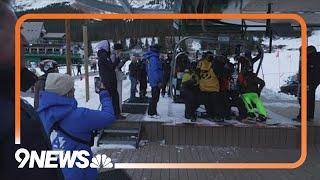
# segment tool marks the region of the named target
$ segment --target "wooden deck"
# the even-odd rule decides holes
[[[106,150],[98,152],[100,153],[104,153],[111,157],[113,162],[131,163],[144,162],[163,162],[167,163],[186,162],[241,162],[295,162],[299,157],[301,152],[297,149],[277,149],[255,148],[248,148],[226,147],[221,148],[210,146],[190,146],[164,145],[160,143],[150,143],[138,149],[124,150]],[[316,146],[309,146],[308,151],[308,158],[304,165],[297,169],[289,170],[161,170],[150,170],[146,169],[140,170],[125,170],[128,175],[134,180],[162,179],[165,180],[169,179],[176,180],[204,180],[209,179],[226,180],[233,179],[240,180],[244,179],[261,180],[279,179],[288,180],[318,180],[320,176],[320,160],[319,156],[320,152],[320,145]],[[101,172],[103,174],[109,172]]]
[[[286,125],[266,126],[244,125],[236,126],[227,126],[204,124],[196,124],[192,125],[182,124],[172,124],[167,122],[143,121],[143,115],[137,114],[130,116],[127,121],[122,121],[122,123],[128,124],[129,127],[131,123],[142,123],[142,139],[148,140],[154,142],[164,140],[165,144],[170,145],[198,145],[202,146],[207,145],[218,147],[226,147],[233,146],[237,147],[260,148],[300,148],[301,130],[299,126]],[[308,125],[308,144],[320,144],[320,126],[316,125]]]

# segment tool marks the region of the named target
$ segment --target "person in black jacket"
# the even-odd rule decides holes
[[[120,108],[119,98],[119,94],[117,88],[117,84],[116,69],[119,64],[118,58],[111,58],[110,44],[108,40],[104,40],[99,42],[97,46],[98,52],[97,51],[98,61],[99,73],[101,80],[102,83],[107,87],[111,97],[115,115],[116,115],[117,119],[124,119],[125,117],[121,115]]]
[[[315,100],[315,94],[316,90],[320,83],[320,54],[316,49],[314,46],[308,46],[307,49],[307,100],[307,120],[311,122],[314,118]],[[301,64],[300,62],[299,70],[298,74],[299,84],[301,84]],[[300,121],[301,119],[301,107],[299,113],[296,118],[293,118],[294,121]],[[300,90],[301,86],[298,89],[298,98],[300,106],[301,106],[301,94]]]
[[[15,57],[14,48],[14,29],[16,21],[16,16],[9,6],[9,1],[0,0],[0,39],[2,40],[0,44],[0,53],[1,57],[0,62],[0,81],[6,83],[6,85],[0,86],[0,102],[1,114],[0,137],[0,172],[2,180],[17,180],[21,179],[26,180],[42,179],[49,180],[60,180],[64,179],[60,169],[52,168],[47,169],[35,167],[29,169],[27,164],[22,170],[18,168],[19,163],[15,160],[15,151],[23,147],[29,151],[34,150],[39,154],[43,151],[51,150],[52,149],[50,141],[47,137],[42,124],[36,112],[32,106],[22,99],[20,108],[21,114],[20,120],[21,124],[21,144],[15,144],[14,120],[15,116],[14,105],[14,61]],[[28,90],[36,81],[36,76],[25,67],[23,58],[24,52],[24,46],[27,45],[26,39],[22,36],[20,45],[21,51],[21,90],[24,91]]]
[[[162,65],[163,67],[163,83],[162,92],[161,90],[162,97],[164,97],[166,92],[166,89],[170,79],[171,69],[171,63],[172,57],[172,53],[168,53],[166,59],[163,59]],[[170,90],[169,88],[167,95],[168,94],[169,97],[170,95]],[[170,86],[169,87],[170,89]]]
[[[146,98],[147,88],[147,74],[146,63],[146,59],[142,58],[140,58],[138,62],[138,66],[139,70],[138,71],[138,80],[140,85],[139,86],[139,98],[143,99]]]
[[[133,57],[131,62],[129,66],[129,77],[131,82],[130,95],[130,101],[133,102],[134,102],[136,98],[135,94],[136,95],[138,80],[138,73],[139,69],[138,58],[136,54]]]
[[[80,75],[81,77],[82,74],[81,69],[82,65],[78,62],[77,67],[77,76]]]

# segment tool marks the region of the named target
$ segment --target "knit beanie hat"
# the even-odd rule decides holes
[[[73,78],[69,75],[67,74],[53,73],[49,73],[47,77],[45,85],[45,89],[46,91],[55,93],[63,96],[64,95],[65,95],[71,90],[74,88],[74,82]]]

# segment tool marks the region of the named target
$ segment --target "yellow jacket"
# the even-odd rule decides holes
[[[204,60],[199,62],[198,67],[200,71],[200,75],[199,86],[201,91],[206,92],[219,92],[220,88],[219,83],[219,81],[216,75],[213,70],[211,61],[205,60]]]

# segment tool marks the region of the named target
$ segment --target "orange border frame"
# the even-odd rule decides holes
[[[20,138],[21,133],[20,114],[20,68],[21,65],[20,60],[20,41],[21,37],[20,33],[20,29],[24,21],[35,19],[278,19],[278,20],[282,19],[295,20],[301,25],[301,32],[302,46],[301,50],[302,56],[302,75],[301,79],[302,83],[302,95],[301,100],[302,110],[301,115],[302,119],[301,124],[301,156],[296,162],[292,163],[115,163],[115,168],[120,169],[162,169],[160,168],[167,169],[290,169],[297,168],[303,164],[306,159],[307,153],[307,122],[306,117],[307,95],[306,88],[307,90],[307,71],[306,67],[307,63],[306,53],[307,39],[307,26],[303,18],[296,14],[26,14],[18,19],[16,24],[15,31],[16,36],[15,41],[15,83],[15,143],[20,144],[21,136]]]

